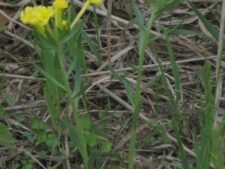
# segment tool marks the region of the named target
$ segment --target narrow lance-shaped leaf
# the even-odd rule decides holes
[[[162,13],[166,11],[171,10],[180,4],[183,0],[146,0],[146,2],[151,4],[153,8],[153,10],[152,14],[155,15],[156,18],[162,14]]]
[[[7,146],[5,147],[12,148],[16,141],[15,140],[11,134],[8,128],[2,123],[0,123],[0,145]]]

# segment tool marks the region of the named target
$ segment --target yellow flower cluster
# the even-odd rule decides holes
[[[29,24],[33,26],[36,25],[42,25],[42,26],[46,25],[49,21],[50,17],[52,17],[54,13],[53,10],[53,8],[51,7],[38,6],[36,7],[28,7],[21,13],[20,17],[23,23],[24,22],[25,24]]]
[[[55,14],[55,23],[57,27],[61,29],[65,28],[65,21],[62,21],[62,13],[64,8],[65,10],[68,6],[68,2],[65,0],[55,0],[53,3],[54,10]]]
[[[67,8],[68,6],[68,1],[66,0],[54,0],[53,5],[48,7],[42,6],[31,7],[27,7],[21,12],[20,17],[21,21],[25,24],[27,24],[33,27],[36,31],[44,36],[45,36],[45,26],[48,25],[50,18],[54,16],[55,20],[55,24],[57,28],[61,29],[65,29],[67,26],[67,22],[66,20],[62,20],[62,16],[63,10]],[[101,4],[102,2],[102,0],[86,0],[86,1],[80,12],[78,14],[70,26],[71,30],[73,28],[85,12],[89,7],[91,5],[95,5],[97,6]]]
[[[47,25],[50,19],[54,14],[54,12],[53,7],[38,6],[36,7],[26,7],[24,11],[21,12],[20,17],[21,21],[26,24],[33,26],[37,31],[43,35],[44,33],[44,26]]]

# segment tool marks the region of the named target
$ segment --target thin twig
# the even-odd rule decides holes
[[[31,109],[32,107],[32,109],[45,106],[45,100],[39,100],[41,101],[31,102],[33,103],[28,103],[16,106],[8,107],[4,108],[3,107],[4,111],[11,112],[19,111],[27,109]]]
[[[5,34],[21,42],[22,42],[33,49],[35,49],[34,45],[28,41],[24,39],[19,36],[12,33],[6,30],[5,29],[4,34]]]
[[[4,73],[0,73],[0,77],[13,78],[17,79],[32,80],[43,81],[46,79],[44,78],[39,78],[32,76],[27,76],[14,74]]]
[[[47,169],[38,159],[29,152],[27,150],[23,149],[22,150],[23,152],[36,162],[41,168],[46,169]]]
[[[126,20],[113,15],[112,14],[111,19],[125,25],[129,23],[130,22]],[[102,16],[106,16],[105,17],[107,16],[107,12],[103,11],[99,9],[96,9],[96,13]],[[82,7],[84,3],[78,0],[74,0],[74,4],[80,7]],[[94,10],[92,6],[90,6],[88,10],[93,12]]]
[[[192,62],[196,62],[203,61],[206,59],[204,58],[190,58],[192,59],[188,59],[177,61],[176,60],[176,64],[184,64]],[[96,76],[105,74],[109,74],[112,72],[110,71],[98,71],[100,72],[96,72],[84,74],[82,75],[83,77],[90,76]],[[116,72],[121,72],[128,71],[136,69],[136,66],[132,67],[129,67],[117,69],[113,70]],[[158,67],[158,63],[156,64],[152,64],[144,65],[143,68],[144,69],[157,68]],[[171,62],[167,61],[169,62],[164,62],[160,64],[163,66],[171,65]],[[205,58],[209,59],[214,59],[218,57],[216,56],[210,56]]]
[[[10,21],[19,25],[20,26],[29,30],[30,30],[32,29],[28,27],[23,24],[12,18],[8,15],[2,10],[0,8],[0,15],[4,17]]]

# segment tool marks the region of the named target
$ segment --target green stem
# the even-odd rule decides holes
[[[153,13],[150,18],[147,25],[147,30],[150,32],[152,28],[153,24],[157,17],[154,13],[154,10]]]
[[[90,1],[86,1],[84,4],[84,5],[74,20],[70,26],[71,31],[75,26],[79,20],[84,14],[89,7],[90,5]]]
[[[58,57],[62,75],[63,83],[65,86],[68,99],[68,100],[71,105],[73,116],[74,119],[76,123],[76,126],[78,137],[81,143],[80,143],[82,146],[80,152],[82,156],[85,166],[86,169],[88,169],[88,163],[89,159],[87,149],[87,144],[85,140],[84,134],[84,131],[80,122],[80,121],[77,104],[76,103],[76,99],[73,98],[73,93],[70,87],[69,82],[67,76],[68,78],[65,67],[63,61],[64,63],[64,56],[61,48],[59,46],[58,51]]]
[[[223,54],[222,56],[223,50],[223,41],[224,37],[223,34],[224,36],[225,19],[225,10],[223,10],[225,7],[225,1],[223,1],[222,8],[222,12],[220,24],[221,24],[220,26],[219,39],[217,53],[216,70],[216,82],[215,105],[218,106],[219,106],[219,97],[221,97],[222,84],[221,67],[221,62],[223,58]]]
[[[61,28],[62,16],[62,9],[55,9],[55,22],[56,28]]]
[[[142,30],[141,29],[140,34],[143,34],[139,40],[139,62],[138,66],[136,89],[134,101],[134,109],[132,113],[132,124],[131,139],[129,149],[129,153],[128,158],[129,162],[128,165],[128,169],[133,169],[134,167],[134,163],[136,148],[135,144],[136,140],[136,133],[138,118],[139,113],[141,109],[141,91],[142,93],[141,84],[142,74],[143,70],[143,66],[144,60],[145,50],[148,44],[149,40],[149,33],[156,18],[155,15],[151,15],[151,16],[147,25],[147,30]]]

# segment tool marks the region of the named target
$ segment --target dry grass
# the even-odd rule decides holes
[[[96,39],[94,23],[92,19],[85,25],[85,29],[92,41],[100,46],[101,62],[97,61],[87,46],[86,57],[88,65],[88,73],[82,76],[92,82],[86,93],[90,114],[95,124],[104,123],[104,136],[114,143],[112,153],[117,157],[110,157],[104,156],[100,158],[104,161],[101,168],[107,168],[111,165],[121,169],[121,164],[127,162],[127,154],[130,137],[130,117],[132,108],[127,99],[125,88],[118,80],[113,77],[108,69],[109,63],[119,75],[126,75],[126,79],[132,83],[136,84],[136,72],[134,68],[138,64],[137,43],[137,27],[129,17],[129,3],[125,3],[122,9],[116,5],[126,0],[118,1],[112,0],[112,16],[107,15],[107,0],[97,11],[99,22],[99,31],[100,39]],[[60,169],[66,157],[42,154],[32,141],[27,138],[31,130],[32,118],[37,118],[44,122],[49,122],[49,117],[46,110],[42,84],[44,80],[34,68],[33,63],[39,64],[40,60],[36,55],[35,47],[27,35],[30,29],[21,24],[18,18],[21,8],[31,3],[30,0],[23,0],[10,3],[6,1],[0,2],[0,23],[5,27],[6,31],[0,34],[0,88],[1,92],[0,102],[8,116],[0,117],[1,122],[5,123],[18,141],[17,146],[18,150],[14,155],[4,147],[0,147],[0,167],[6,165],[8,169],[12,169],[31,159],[36,163],[36,168],[48,168],[48,164],[53,164]],[[154,25],[152,34],[156,39],[151,47],[146,49],[142,85],[143,89],[142,96],[144,104],[140,116],[138,128],[138,149],[135,163],[136,168],[157,169],[181,168],[181,163],[177,155],[176,144],[176,139],[171,127],[171,117],[173,113],[162,85],[159,83],[160,73],[158,61],[164,66],[167,79],[171,86],[170,90],[174,93],[173,89],[174,81],[162,30],[175,27],[182,29],[190,30],[210,36],[210,34],[195,14],[185,2],[171,13],[167,13],[160,17]],[[203,93],[198,73],[199,69],[204,63],[205,58],[209,59],[213,69],[212,80],[215,81],[215,71],[217,48],[217,43],[188,32],[184,35],[174,35],[170,39],[176,58],[182,84],[182,101],[179,106],[183,116],[184,126],[182,130],[185,151],[190,161],[195,157],[193,139],[194,134],[199,133],[200,127],[199,117],[201,112],[201,101]],[[207,1],[201,0],[192,0],[200,11],[217,26],[219,32],[219,21],[214,17],[219,13],[221,6],[220,0]],[[145,123],[146,117],[165,127],[168,140],[163,138],[152,128]],[[141,0],[136,1],[144,17],[148,18],[151,12],[148,6]],[[75,154],[70,149],[69,159],[71,168],[82,168]],[[221,106],[219,111],[223,111],[225,104],[223,94],[220,98]],[[67,139],[61,138],[61,146],[69,144]],[[75,4],[79,7],[83,5],[81,1],[75,0]],[[85,108],[81,108],[79,113],[86,114]],[[222,69],[225,65],[222,59]]]

